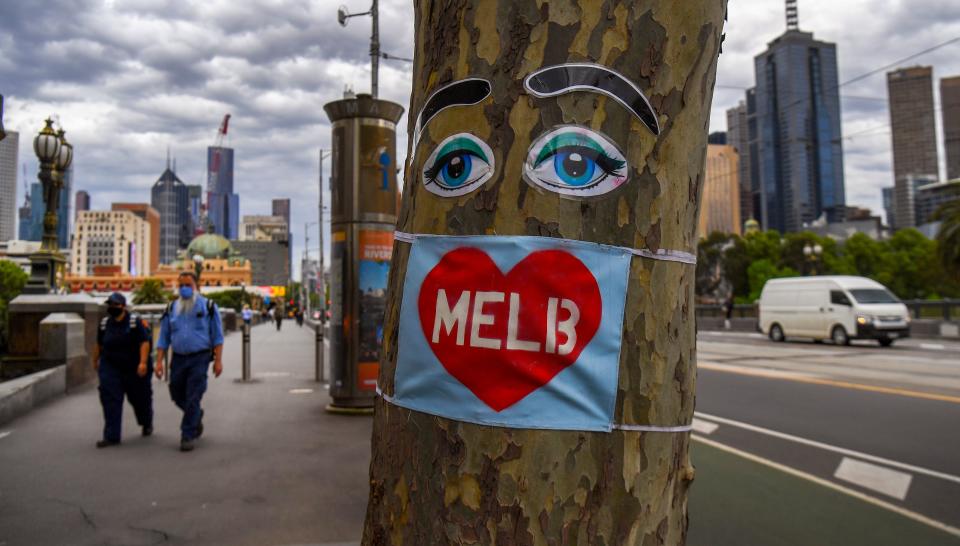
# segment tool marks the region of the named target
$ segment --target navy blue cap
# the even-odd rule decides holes
[[[126,305],[126,299],[120,292],[115,292],[109,296],[106,302],[107,304],[111,304]]]

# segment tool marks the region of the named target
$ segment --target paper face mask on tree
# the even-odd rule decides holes
[[[457,236],[396,233],[396,240],[413,243],[403,283],[394,395],[383,397],[401,406],[454,419],[497,426],[608,431],[629,426],[613,423],[627,281],[633,256],[692,263],[693,257],[686,253],[660,249],[655,252],[559,238],[520,236]],[[413,166],[424,189],[436,196],[458,198],[476,192],[499,174],[503,184],[528,184],[537,191],[569,199],[600,198],[630,182],[628,158],[616,141],[587,125],[552,124],[532,140],[524,156],[503,158],[504,150],[495,150],[470,125],[487,123],[479,115],[491,97],[491,82],[472,77],[443,86],[429,95],[415,123],[413,145],[416,155]],[[525,77],[524,88],[535,101],[558,101],[561,95],[577,92],[607,96],[623,107],[624,115],[637,118],[655,139],[660,131],[657,117],[643,93],[625,77],[600,65],[576,63],[542,68]],[[442,115],[446,121],[423,141],[429,123]],[[521,174],[515,181],[505,177],[506,169]],[[519,162],[523,165],[498,165],[498,160]]]

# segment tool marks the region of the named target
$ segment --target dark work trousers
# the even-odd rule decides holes
[[[181,423],[181,439],[186,440],[191,440],[197,437],[197,432],[201,417],[201,401],[207,387],[207,376],[211,355],[209,351],[186,356],[174,354],[171,361],[169,390],[173,401],[184,413]]]
[[[103,439],[108,441],[119,442],[121,438],[123,403],[125,394],[135,412],[137,423],[142,427],[152,427],[153,419],[151,371],[143,378],[136,374],[136,367],[128,368],[115,366],[107,362],[102,362],[98,368],[99,384],[99,394],[105,421]]]

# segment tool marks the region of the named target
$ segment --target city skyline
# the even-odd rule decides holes
[[[231,132],[222,144],[236,149],[235,190],[240,196],[240,215],[271,213],[271,197],[292,198],[292,228],[316,220],[317,148],[329,148],[330,129],[320,106],[341,96],[345,85],[360,93],[369,90],[368,22],[361,18],[342,29],[336,23],[336,3],[290,2],[268,6],[246,5],[241,9],[226,5],[169,8],[163,3],[140,2],[135,12],[120,5],[91,2],[78,18],[78,9],[46,10],[41,14],[17,2],[3,8],[12,23],[0,31],[0,39],[19,44],[10,59],[0,65],[0,80],[7,82],[5,127],[33,136],[47,115],[57,114],[77,148],[75,189],[88,190],[93,197],[92,209],[105,209],[114,201],[146,201],[169,145],[180,164],[178,174],[186,184],[206,184],[206,148],[214,144],[219,122],[225,113],[232,113]],[[799,28],[838,46],[839,80],[843,82],[960,35],[960,20],[955,9],[931,1],[902,6],[800,0]],[[847,203],[881,211],[881,188],[894,183],[884,75],[883,71],[841,88],[842,125]],[[745,88],[754,86],[753,58],[786,29],[782,3],[754,1],[731,3],[712,110],[711,131],[726,130],[726,110],[741,101]],[[381,63],[381,97],[408,107],[410,83],[409,65],[390,61]],[[959,42],[899,65],[933,65],[938,108],[940,78],[960,74]],[[394,24],[382,38],[383,50],[399,56],[412,56],[413,29]],[[381,22],[411,20],[413,8],[405,1],[383,1],[380,6]],[[28,177],[35,178],[36,164],[27,137],[20,138],[20,161],[28,164]],[[401,119],[398,134],[399,165],[406,157],[406,119]],[[136,37],[158,32],[172,39],[146,43]],[[50,32],[36,33],[35,18],[41,17]],[[350,1],[348,8],[359,11],[367,3]],[[296,240],[292,255],[302,254],[302,241]],[[22,181],[18,183],[16,205],[22,201]],[[856,37],[847,30],[856,25]]]

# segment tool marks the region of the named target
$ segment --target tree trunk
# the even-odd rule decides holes
[[[421,0],[416,3],[416,42],[407,172],[398,230],[410,233],[558,237],[654,251],[667,248],[696,254],[696,233],[711,101],[726,0],[550,0]],[[687,525],[687,491],[695,473],[688,458],[689,432],[592,432],[501,428],[460,422],[405,409],[378,398],[374,423],[369,502],[362,543],[422,545],[451,544],[644,544],[684,544]],[[689,424],[693,418],[695,371],[694,266],[634,257],[630,264],[614,420],[618,423],[665,426]],[[522,172],[530,144],[551,127],[570,124],[588,127],[618,143],[629,165],[629,181],[604,196],[578,199],[541,191],[525,181]],[[489,144],[497,160],[494,175],[477,190],[458,197],[439,197],[426,191],[419,175],[437,139],[425,136],[414,150],[413,130],[417,115],[432,92],[448,83],[472,76],[490,80],[493,95],[480,105],[441,112],[431,123],[431,135],[469,131]],[[547,99],[534,98],[524,89],[523,78],[539,68],[569,62],[591,62],[611,68],[636,84],[649,100],[659,120],[659,136],[615,101],[595,93],[574,92]],[[394,393],[400,306],[411,245],[398,241],[392,259],[379,386],[388,397]]]

